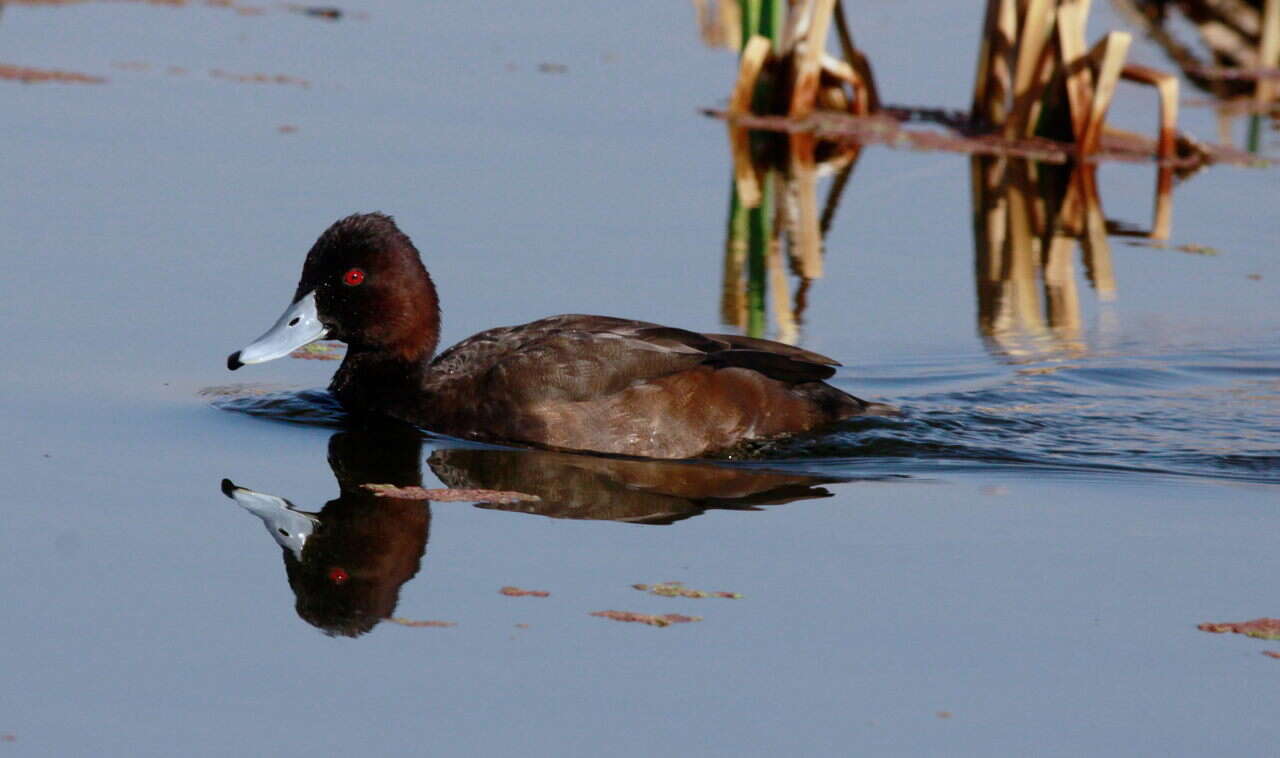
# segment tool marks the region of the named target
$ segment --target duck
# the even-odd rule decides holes
[[[226,359],[230,370],[283,357],[316,340],[329,339],[346,343],[347,349],[328,389],[352,416],[388,417],[462,440],[611,455],[675,459],[730,456],[745,445],[817,430],[853,416],[892,414],[890,406],[867,402],[827,383],[840,363],[815,352],[774,341],[731,334],[702,333],[648,322],[598,315],[566,314],[480,332],[436,355],[442,318],[437,290],[415,246],[390,215],[363,212],[338,220],[320,235],[308,253],[292,301],[270,330]]]

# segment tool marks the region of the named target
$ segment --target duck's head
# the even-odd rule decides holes
[[[333,224],[316,241],[307,256],[293,300],[275,324],[259,338],[228,357],[227,365],[232,371],[244,365],[278,359],[313,341],[329,338],[345,342],[355,351],[380,353],[391,359],[419,361],[433,354],[439,335],[439,308],[435,288],[411,240],[400,231],[391,217],[378,213],[352,215]]]

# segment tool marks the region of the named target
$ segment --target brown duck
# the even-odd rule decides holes
[[[559,315],[517,326],[493,328],[473,336],[434,357],[441,325],[437,292],[416,248],[389,216],[375,213],[349,216],[326,229],[309,252],[291,305],[268,332],[227,359],[229,369],[279,358],[312,341],[325,338],[345,341],[349,349],[329,388],[351,413],[386,415],[458,438],[560,449],[660,458],[689,458],[725,452],[745,442],[808,431],[851,416],[890,412],[888,406],[866,402],[825,383],[839,363],[820,354],[771,341],[733,335],[705,334],[645,322],[594,315]]]

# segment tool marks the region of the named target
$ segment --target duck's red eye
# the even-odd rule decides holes
[[[328,575],[330,580],[335,584],[343,584],[348,580],[349,576],[347,572],[342,567],[335,567],[330,570]]]
[[[344,273],[343,278],[343,282],[348,286],[356,286],[361,284],[365,279],[365,272],[359,268],[351,268]]]

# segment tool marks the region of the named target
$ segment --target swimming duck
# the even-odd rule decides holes
[[[355,214],[330,225],[309,251],[291,304],[267,333],[227,358],[229,370],[282,357],[307,344],[325,338],[343,341],[349,347],[329,389],[351,413],[384,415],[463,439],[655,458],[687,458],[721,454],[745,442],[808,431],[851,416],[884,413],[888,407],[866,402],[824,382],[840,364],[814,352],[771,341],[734,335],[699,333],[652,323],[594,315],[558,315],[521,325],[495,328],[476,334],[434,357],[441,327],[437,291],[412,242],[387,214]]]

